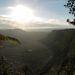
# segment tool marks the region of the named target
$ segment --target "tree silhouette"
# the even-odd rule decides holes
[[[75,18],[75,0],[68,0],[66,4],[65,6],[64,4],[65,7],[69,9],[69,14],[72,14]],[[71,22],[68,18],[67,21],[67,22],[73,25],[75,25],[75,19],[72,21]]]
[[[68,8],[69,8],[69,12],[70,14],[74,15],[75,18],[75,0],[68,0],[67,4],[65,5],[64,6]]]

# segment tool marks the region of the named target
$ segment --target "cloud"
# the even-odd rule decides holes
[[[33,13],[33,18],[31,19],[31,21],[30,21],[31,23],[42,23],[43,24],[43,23],[48,23],[48,24],[68,25],[66,21],[55,18],[53,18],[53,19],[51,18],[50,19],[46,19],[39,16],[37,16]],[[12,9],[11,10],[15,8],[11,6],[10,7],[7,7],[8,10]],[[38,0],[34,0],[34,1],[38,1]],[[10,15],[7,15],[9,17]],[[31,9],[31,10],[33,10]],[[33,11],[34,12],[34,11]]]
[[[8,29],[9,28],[9,29],[11,28],[14,29],[14,28],[18,28],[23,30],[33,30],[34,29],[34,30],[37,30],[40,29],[40,30],[44,30],[44,29],[52,29],[55,28],[55,29],[59,29],[62,28],[63,29],[63,28],[75,28],[74,26],[71,26],[71,25],[66,25],[66,23],[65,22],[57,19],[48,19],[48,20],[45,20],[46,21],[42,20],[42,21],[40,21],[39,20],[35,22],[27,23],[26,24],[23,24],[21,23],[20,25],[19,23],[16,22],[11,20],[10,18],[2,17],[0,16],[0,27],[1,29]],[[41,17],[40,20],[41,20]],[[38,18],[39,19],[39,18]]]
[[[43,23],[47,24],[51,24],[64,25],[69,25],[65,20],[55,19],[44,19],[39,17],[35,17],[34,21],[33,19],[33,24],[34,22],[36,23],[40,23],[43,24],[41,23],[45,24]]]
[[[68,25],[68,23],[66,21],[58,19],[49,19],[45,22],[51,24],[53,24],[64,25]]]

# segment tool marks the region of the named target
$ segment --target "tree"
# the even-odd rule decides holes
[[[0,59],[0,75],[28,75],[24,73],[26,72],[26,71],[22,69],[22,68],[17,66],[12,62],[9,61],[5,56],[1,56]]]
[[[68,0],[67,4],[63,6],[70,8],[69,9],[69,13],[73,15],[74,15],[75,18],[75,0]]]
[[[72,14],[75,18],[75,0],[68,0],[66,4],[65,6],[64,4],[65,7],[69,9],[69,14]],[[75,25],[75,19],[72,21],[71,22],[68,18],[67,21],[67,22],[73,25]]]
[[[9,75],[10,70],[9,72],[10,69],[10,65],[11,66],[8,61],[5,57],[6,56],[1,56],[0,59],[0,75]]]

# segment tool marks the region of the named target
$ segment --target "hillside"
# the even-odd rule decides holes
[[[75,56],[74,55],[74,39],[75,41],[74,37],[75,31],[74,29],[67,29],[59,30],[55,30],[48,32],[27,32],[22,30],[16,29],[10,29],[6,30],[0,30],[0,34],[1,34],[13,37],[18,39],[21,43],[20,45],[13,47],[7,47],[0,49],[0,56],[5,56],[6,58],[14,63],[14,65],[18,64],[20,66],[27,66],[29,70],[28,71],[28,75],[39,75],[40,73],[43,74],[45,72],[47,72],[47,70],[53,67],[56,68],[54,67],[59,66],[58,68],[59,70],[59,68],[61,65],[61,64],[65,59],[66,57],[67,59],[68,54],[71,55]],[[72,52],[71,50],[72,48]]]
[[[65,69],[64,67],[66,66],[70,68],[67,68],[72,70],[67,72],[69,73],[68,74],[72,71],[73,73],[72,68],[74,68],[74,66],[75,64],[72,63],[75,63],[75,60],[74,62],[75,58],[75,30],[74,29],[70,29],[68,30],[57,30],[59,31],[54,30],[53,32],[49,34],[47,38],[43,39],[42,42],[44,44],[51,50],[52,50],[52,51],[54,55],[51,61],[50,59],[46,65],[45,65],[42,73],[46,73],[44,72],[45,70],[47,74],[45,75],[51,75],[49,74],[54,75],[56,75],[56,72],[57,74],[59,70],[60,72]],[[65,66],[62,65],[65,64]],[[69,62],[69,66],[68,64]],[[70,65],[71,67],[69,67]]]

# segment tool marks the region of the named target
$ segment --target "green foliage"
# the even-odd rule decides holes
[[[25,75],[25,71],[22,70],[22,68],[19,68],[11,62],[7,60],[5,56],[1,56],[0,61],[0,75]]]
[[[3,56],[1,56],[0,61],[0,75],[11,75],[9,73],[11,70],[10,65],[7,59]]]
[[[6,36],[6,40],[7,40],[14,44],[20,44],[20,41],[17,39],[12,37]]]
[[[4,42],[6,41],[11,44],[14,45],[20,44],[20,41],[18,39],[8,36],[7,36],[0,34],[0,48],[3,48],[4,47],[2,43],[6,43]]]

